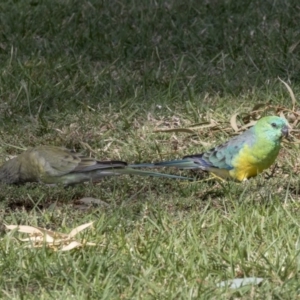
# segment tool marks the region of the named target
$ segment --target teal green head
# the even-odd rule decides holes
[[[265,134],[263,135],[271,140],[280,140],[284,137],[288,137],[289,132],[289,128],[287,120],[283,118],[276,116],[268,116],[262,118],[258,120],[254,127],[257,134]]]

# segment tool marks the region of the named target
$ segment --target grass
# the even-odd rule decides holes
[[[289,83],[297,97],[299,93],[299,3],[295,0],[288,3],[269,1],[259,3],[255,1],[125,1],[7,1],[0,2],[0,60],[1,64],[0,81],[0,157],[2,161],[28,147],[43,144],[64,146],[103,159],[120,159],[130,162],[145,162],[180,157],[189,153],[196,153],[227,140],[234,133],[229,124],[230,117],[237,112],[249,112],[257,103],[277,105],[293,109],[287,89],[278,81],[278,77]],[[21,186],[0,186],[0,274],[0,297],[16,299],[227,299],[299,299],[299,162],[297,145],[286,144],[277,161],[273,176],[261,175],[245,184],[209,182],[188,183],[164,179],[126,176],[105,179],[97,185],[78,185],[70,188],[40,186],[36,184]],[[11,238],[2,224],[27,224],[64,232],[89,221],[94,221],[93,229],[84,231],[81,237],[98,245],[67,252],[54,252],[48,249],[32,249]],[[260,286],[249,286],[238,289],[216,288],[220,281],[244,277],[261,277],[266,279]],[[89,196],[105,201],[109,207],[91,206],[82,211],[75,202]],[[173,132],[153,132],[157,129],[190,128],[196,124],[200,127],[195,133]],[[218,130],[201,127],[202,122],[218,122]],[[286,114],[291,122],[294,116]],[[265,114],[275,113],[269,110]]]

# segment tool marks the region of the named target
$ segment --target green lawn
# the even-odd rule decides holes
[[[298,1],[216,1],[177,0],[169,1],[135,0],[117,1],[75,0],[13,1],[3,0],[0,4],[0,142],[0,162],[28,147],[44,144],[64,146],[101,159],[114,159],[137,163],[163,160],[200,152],[225,141],[235,134],[230,125],[230,117],[237,112],[239,127],[248,122],[247,116],[256,117],[283,112],[297,131],[298,106],[293,107],[289,93],[278,77],[290,85],[297,99],[300,92],[300,38],[299,27],[300,7]],[[300,294],[299,272],[300,268],[299,162],[299,148],[297,144],[285,143],[276,163],[269,171],[245,183],[206,181],[192,182],[144,177],[123,176],[108,178],[95,185],[84,184],[66,188],[62,186],[52,187],[29,184],[22,186],[0,186],[0,298],[19,299],[298,299]],[[93,228],[85,229],[80,238],[98,244],[66,252],[57,252],[44,248],[26,248],[27,244],[14,239],[2,224],[17,224],[37,226],[68,233],[72,228],[94,220]],[[263,284],[234,289],[217,287],[218,282],[243,277],[264,277]],[[82,197],[93,197],[106,202],[108,206],[91,206],[84,209],[76,203]],[[261,104],[258,114],[251,112],[256,104]],[[178,128],[190,128],[185,133]],[[216,123],[213,128],[204,125]],[[292,134],[299,139],[296,131]],[[180,173],[191,176],[189,172]]]

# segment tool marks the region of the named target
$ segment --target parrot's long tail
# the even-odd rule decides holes
[[[137,175],[144,176],[161,177],[177,179],[189,180],[193,180],[193,178],[186,177],[177,175],[168,174],[155,172],[149,171],[137,170],[133,168],[129,167],[125,168],[121,168],[119,169],[103,170],[99,171],[99,175],[116,175],[120,174]]]
[[[122,168],[115,168],[110,168],[94,170],[89,172],[70,173],[58,178],[55,182],[55,178],[52,178],[50,183],[61,183],[67,185],[69,185],[88,181],[97,182],[105,177],[109,176],[122,175],[122,174],[126,175],[138,175],[143,176],[162,177],[174,179],[191,180],[191,181],[195,179],[182,176],[169,174],[159,173],[150,171],[136,170],[128,167]]]
[[[185,159],[181,160],[177,160],[165,161],[155,163],[151,163],[147,164],[148,163],[141,164],[129,165],[130,168],[149,168],[168,167],[174,167],[180,169],[202,169],[202,166],[198,163],[191,159]],[[203,169],[205,169],[204,166]]]

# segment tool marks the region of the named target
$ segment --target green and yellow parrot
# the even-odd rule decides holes
[[[131,169],[126,162],[120,161],[100,161],[83,156],[67,149],[53,146],[39,146],[23,152],[22,154],[4,163],[0,168],[0,182],[8,184],[19,184],[27,182],[40,182],[48,184],[60,184],[68,185],[88,181],[97,181],[106,176],[125,174],[129,174],[146,176],[163,177],[182,179],[189,179],[181,176]]]
[[[274,162],[278,154],[281,147],[281,141],[284,136],[288,137],[288,124],[286,120],[280,117],[274,116],[268,116],[262,118],[252,127],[238,136],[232,138],[224,144],[211,149],[204,153],[185,156],[182,160],[178,160],[166,161],[149,164],[132,165],[131,167],[176,167],[180,169],[199,169],[210,172],[223,179],[232,179],[242,181],[255,176],[271,166]]]

